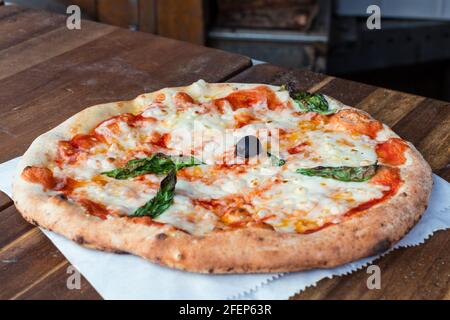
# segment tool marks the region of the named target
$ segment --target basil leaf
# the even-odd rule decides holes
[[[188,156],[190,157],[174,157],[173,160],[175,164],[176,168],[177,171],[183,168],[195,166],[205,164],[205,163],[199,160],[192,156]]]
[[[349,167],[345,166],[337,167],[323,167],[321,166],[313,168],[297,169],[296,172],[304,175],[311,176],[317,176],[325,178],[330,178],[341,181],[350,182],[360,182],[367,181],[375,175],[378,166],[379,165],[375,164],[373,165],[357,167]]]
[[[135,217],[150,216],[151,218],[155,218],[162,214],[166,210],[173,204],[173,200],[175,193],[175,186],[177,181],[176,174],[176,170],[173,168],[165,178],[161,181],[159,190],[155,196],[145,204],[136,210],[134,212],[130,217]]]
[[[267,152],[268,157],[271,159],[273,165],[278,166],[283,166],[286,162],[285,160],[277,157],[273,155],[269,152]]]
[[[321,114],[330,114],[335,112],[329,108],[329,104],[323,94],[317,93],[300,92],[296,92],[291,95],[293,99],[298,105],[302,112],[315,112]]]
[[[170,170],[174,169],[178,170],[185,167],[195,166],[203,163],[193,157],[175,157],[173,158],[162,153],[156,153],[150,157],[141,159],[134,159],[127,162],[124,167],[101,173],[113,178],[122,180],[132,178],[146,174],[167,174]]]

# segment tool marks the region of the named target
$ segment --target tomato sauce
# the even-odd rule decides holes
[[[382,123],[376,120],[373,120],[368,116],[356,110],[344,109],[333,115],[329,116],[329,124],[338,130],[343,130],[366,135],[373,139],[375,139],[378,133],[383,127]]]
[[[367,210],[377,204],[387,200],[391,197],[396,194],[403,182],[400,176],[400,171],[398,168],[388,167],[382,167],[378,169],[377,174],[369,181],[372,183],[387,186],[389,187],[389,190],[384,191],[382,197],[365,202],[356,207],[349,210],[344,216],[350,216],[356,213]]]
[[[84,184],[74,179],[69,177],[66,177],[60,181],[59,180],[57,184],[54,188],[54,190],[59,191],[67,195],[70,195],[76,188],[80,187]]]
[[[57,156],[55,162],[61,167],[64,162],[71,164],[75,163],[77,161],[81,154],[88,152],[89,150],[97,144],[103,142],[104,140],[103,136],[95,133],[90,134],[78,134],[74,136],[71,140],[64,140],[58,142]]]
[[[252,89],[245,90],[241,90],[234,92],[230,94],[224,98],[215,100],[215,105],[220,105],[221,101],[228,101],[234,111],[241,108],[249,108],[257,104],[266,102],[269,110],[275,110],[284,106],[279,100],[274,92],[269,88],[265,86],[260,86]]]
[[[304,142],[290,148],[287,150],[289,154],[296,154],[300,153],[304,151],[306,147],[310,145],[310,143],[306,142]]]
[[[242,112],[235,115],[234,116],[235,123],[234,127],[237,128],[241,128],[247,125],[256,120],[257,120],[252,114],[244,112]]]
[[[175,105],[180,108],[184,108],[194,103],[194,99],[188,94],[184,92],[177,92],[174,96],[173,98],[174,102]]]
[[[28,166],[23,170],[22,174],[22,178],[23,178],[27,181],[33,183],[37,183],[41,184],[44,188],[46,190],[50,190],[54,188],[57,184],[57,182],[51,170],[47,168],[37,167]]]
[[[164,226],[164,224],[154,221],[151,217],[147,216],[142,216],[144,217],[126,217],[126,219],[134,223],[143,224],[149,226]]]
[[[76,200],[79,204],[85,208],[88,213],[99,218],[103,220],[105,220],[110,213],[106,208],[104,205],[95,202],[87,199],[79,199],[77,200]]]
[[[151,137],[150,139],[150,143],[156,146],[158,146],[166,149],[168,148],[168,144],[170,140],[171,136],[170,133],[166,133],[162,134],[158,132],[154,132]]]
[[[385,142],[379,143],[376,147],[376,152],[379,159],[383,163],[391,165],[401,165],[406,162],[406,158],[404,153],[407,148],[407,144],[403,140],[399,138],[391,138]]]

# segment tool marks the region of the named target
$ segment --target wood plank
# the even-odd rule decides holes
[[[0,299],[8,299],[12,298],[19,292],[27,288],[38,280],[44,275],[47,274],[65,260],[61,253],[51,244],[49,239],[38,229],[34,228],[26,233],[20,238],[15,240],[7,246],[0,249],[0,282],[2,285],[2,290],[0,290]]]
[[[205,33],[204,0],[185,0],[181,1],[177,0],[157,0],[157,31],[159,35],[188,42],[202,45],[205,41]]]
[[[355,107],[359,108],[369,113],[375,118],[391,127],[398,123],[404,116],[418,106],[418,104],[425,100],[424,97],[408,94],[386,89],[378,88],[366,97],[359,103]]]
[[[67,289],[67,280],[70,275],[67,271],[69,266],[69,262],[65,262],[62,267],[56,268],[44,278],[14,296],[14,299],[27,300],[33,300],[37,299],[42,300],[98,300],[103,299],[95,290],[85,278],[81,275],[80,289]]]
[[[157,29],[156,12],[156,0],[139,0],[139,30],[145,32],[156,33]]]
[[[83,21],[83,28],[80,30],[69,30],[64,26],[46,33],[37,37],[33,37],[16,45],[0,51],[0,80],[4,79],[12,75],[20,72],[33,66],[69,51],[110,33],[117,28],[88,21]]]
[[[107,0],[97,0],[97,17],[98,21],[108,24],[119,26],[119,27],[135,29],[138,25],[138,5],[135,1],[123,0],[117,0],[113,1]]]
[[[448,164],[443,168],[441,168],[434,171],[435,173],[444,179],[448,182],[450,182],[450,164]]]
[[[37,36],[55,29],[64,25],[66,17],[59,15],[48,13],[43,13],[42,11],[30,10],[23,8],[12,11],[9,15],[6,15],[2,8],[0,18],[0,30],[2,30],[2,36],[0,39],[0,50],[1,50],[20,43],[32,37],[36,37]]]
[[[33,229],[33,226],[24,220],[22,217],[17,211],[13,205],[12,205],[0,211],[0,222],[1,220],[0,229],[0,250],[7,245],[18,238],[25,233]]]
[[[319,90],[323,94],[328,95],[350,106],[355,106],[370,94],[376,90],[376,87],[344,79],[336,78]]]
[[[447,168],[450,162],[450,133],[448,129],[450,126],[450,104],[445,102],[430,99],[426,99],[420,103],[417,107],[406,115],[393,127],[394,131],[407,140],[412,142],[423,155],[429,163],[433,170],[441,170]]]
[[[268,64],[260,64],[247,69],[234,77],[231,78],[227,81],[232,82],[255,83],[264,83],[276,85],[288,85],[297,90],[307,90],[315,87],[319,83],[328,84],[321,81],[328,81],[333,78],[322,74],[315,73],[305,70],[292,70]]]
[[[69,3],[80,6],[82,13],[87,15],[89,18],[96,19],[97,17],[97,0],[73,0]]]
[[[5,194],[1,191],[0,192],[0,211],[1,211],[12,205],[13,201]]]
[[[15,16],[21,12],[29,10],[29,9],[19,6],[11,5],[9,6],[4,6],[0,8],[0,20],[3,19]]]
[[[70,264],[63,256],[61,259],[50,259],[46,264],[47,272],[43,273],[39,270],[32,271],[34,267],[41,268],[40,264],[35,265],[31,263],[29,269],[24,271],[21,264],[24,263],[18,250],[32,250],[28,247],[32,242],[33,246],[37,241],[30,239],[44,237],[36,246],[42,252],[53,252],[57,250],[53,245],[41,232],[38,228],[25,221],[17,211],[13,205],[0,212],[0,218],[2,222],[0,225],[0,273],[8,271],[10,274],[21,273],[26,278],[19,288],[12,287],[10,291],[0,294],[0,298],[17,299],[34,299],[38,298],[43,299],[102,299],[88,282],[82,277],[80,290],[75,289],[71,290],[67,289],[66,283],[68,275],[67,268]],[[11,250],[16,253],[10,254]]]

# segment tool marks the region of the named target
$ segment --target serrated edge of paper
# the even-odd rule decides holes
[[[279,273],[271,276],[262,282],[255,286],[244,291],[239,292],[239,293],[232,296],[226,298],[226,300],[236,300],[245,299],[245,296],[257,291],[260,287],[267,285],[285,275],[284,273]]]

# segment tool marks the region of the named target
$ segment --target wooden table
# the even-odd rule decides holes
[[[283,69],[272,65],[251,66],[250,58],[141,33],[134,33],[118,28],[86,21],[82,21],[82,30],[68,31],[65,26],[65,17],[19,7],[0,7],[0,150],[0,163],[22,154],[35,137],[53,127],[85,107],[103,102],[130,99],[141,93],[155,90],[165,86],[186,85],[200,78],[213,82],[225,81],[260,82],[276,84],[291,83],[299,89],[316,90],[334,97],[346,103],[368,111],[376,118],[388,124],[404,138],[414,143],[430,163],[434,172],[450,180],[449,149],[450,105],[447,103],[304,71]],[[66,286],[68,261],[38,229],[23,220],[8,197],[0,192],[0,299],[101,299],[99,295],[84,278],[80,290],[68,290]],[[450,230],[437,233],[423,245],[394,251],[376,262],[382,270],[382,290],[370,290],[366,288],[367,273],[364,269],[350,275],[323,280],[316,286],[296,295],[295,299],[391,299],[450,299]]]

